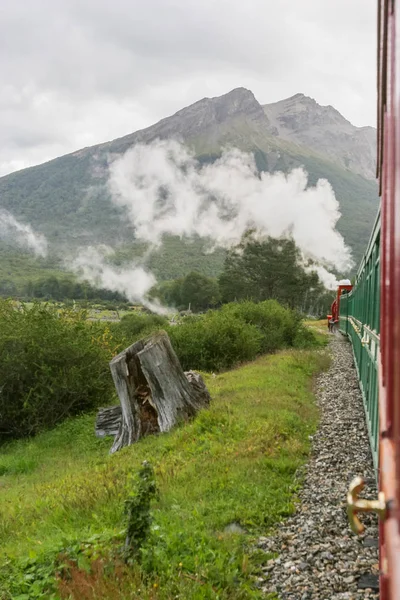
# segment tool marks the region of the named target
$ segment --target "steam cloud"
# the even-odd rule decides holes
[[[107,263],[107,257],[113,253],[113,249],[103,245],[97,248],[91,247],[81,250],[79,254],[72,262],[72,269],[84,279],[92,282],[97,286],[121,292],[128,298],[133,301],[138,300],[142,301],[146,306],[155,312],[167,315],[169,311],[156,302],[149,301],[145,298],[146,294],[156,282],[154,275],[140,267],[133,265],[129,268],[118,269]]]
[[[213,244],[229,248],[239,242],[243,234],[250,228],[255,228],[260,234],[275,237],[291,235],[302,252],[305,262],[311,259],[318,264],[314,268],[327,288],[334,288],[337,280],[327,269],[332,268],[345,271],[352,266],[351,252],[335,228],[340,215],[338,202],[328,181],[322,179],[313,187],[307,187],[308,177],[305,171],[299,167],[287,175],[280,173],[258,173],[253,156],[235,149],[225,150],[220,159],[213,163],[201,166],[191,151],[179,142],[168,140],[146,145],[136,145],[110,165],[109,185],[114,203],[124,208],[137,238],[149,242],[154,248],[160,244],[164,234],[190,237],[196,234],[211,240]],[[101,280],[103,286],[125,292],[131,300],[143,300],[146,293],[155,282],[154,277],[142,268],[133,265],[131,270],[116,270],[104,263],[104,257],[97,253],[95,261],[92,255],[79,258],[80,268],[90,280]]]
[[[45,257],[47,253],[47,242],[45,237],[41,234],[35,233],[30,225],[19,222],[12,214],[2,208],[0,211],[0,240],[11,241],[34,252],[38,256]]]
[[[307,188],[307,175],[303,169],[295,169],[287,176],[282,173],[258,173],[253,156],[234,149],[225,151],[220,159],[212,164],[201,167],[189,150],[177,141],[157,141],[151,145],[136,145],[112,164],[110,170],[110,187],[114,201],[119,205],[125,207],[137,237],[157,245],[165,234],[187,236],[198,235],[211,238],[218,245],[229,247],[239,242],[244,232],[251,227],[256,227],[261,233],[277,237],[290,233],[306,258],[344,270],[348,269],[352,264],[350,252],[335,227],[340,215],[338,202],[328,181],[321,179],[316,186]]]

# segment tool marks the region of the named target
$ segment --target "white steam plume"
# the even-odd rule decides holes
[[[167,315],[169,311],[157,302],[147,300],[146,295],[151,288],[156,282],[155,276],[141,267],[133,265],[126,268],[117,268],[107,263],[107,257],[113,253],[112,249],[106,246],[95,247],[88,247],[80,251],[78,255],[69,266],[83,279],[91,282],[99,288],[105,288],[123,293],[132,303],[136,301],[140,302],[155,312]]]
[[[340,215],[338,202],[328,181],[321,179],[316,186],[307,188],[307,175],[301,167],[286,175],[282,173],[258,173],[253,156],[235,149],[225,150],[220,159],[212,164],[201,166],[191,151],[177,141],[165,140],[146,145],[136,145],[110,165],[109,185],[114,203],[125,208],[136,238],[149,242],[152,247],[160,245],[164,234],[190,237],[195,234],[210,239],[214,245],[229,247],[238,243],[249,228],[254,228],[262,235],[269,235],[276,238],[290,234],[302,252],[305,263],[311,260],[318,265],[309,268],[316,271],[326,287],[333,289],[337,280],[325,267],[346,271],[352,266],[351,252],[335,228]],[[116,269],[107,264],[104,254],[90,249],[81,254],[74,265],[89,280],[104,287],[123,292],[131,300],[139,300],[146,304],[145,295],[155,282],[155,278],[141,267],[133,265],[130,269]]]
[[[34,252],[38,256],[45,257],[47,253],[47,242],[45,237],[41,234],[35,233],[31,226],[28,224],[24,224],[19,221],[10,213],[4,209],[0,209],[0,240],[11,241]]]
[[[350,251],[335,228],[340,215],[338,202],[328,181],[320,179],[316,186],[307,188],[307,175],[303,169],[295,169],[288,175],[281,174],[258,173],[253,156],[234,149],[224,151],[220,159],[212,164],[201,167],[188,149],[178,142],[167,140],[133,147],[110,166],[110,186],[114,202],[126,208],[130,220],[135,229],[136,237],[158,245],[164,234],[191,236],[195,234],[211,238],[217,244],[228,247],[239,242],[244,232],[250,227],[254,227],[262,233],[277,237],[290,233],[305,257],[346,271],[352,264]]]
[[[316,272],[319,278],[319,279],[327,290],[336,290],[339,283],[335,275],[330,272],[324,267],[321,265],[312,264],[314,265],[305,267],[306,272]]]

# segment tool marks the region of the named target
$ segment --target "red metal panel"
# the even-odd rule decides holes
[[[381,247],[381,324],[380,388],[379,399],[380,424],[379,463],[379,487],[384,492],[387,505],[387,517],[380,526],[380,546],[381,596],[382,600],[391,600],[400,599],[400,101],[398,67],[395,59],[400,60],[400,52],[397,52],[396,23],[400,21],[399,8],[395,0],[381,0],[379,4],[378,77],[378,174],[380,179],[382,224]]]
[[[342,284],[338,286],[336,299],[333,302],[331,306],[331,315],[330,315],[335,323],[338,323],[339,319],[340,309],[340,301],[343,291],[351,292],[353,286],[350,284]]]

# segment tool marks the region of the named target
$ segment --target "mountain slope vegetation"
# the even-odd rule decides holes
[[[368,148],[363,146],[363,165],[357,164],[353,145],[350,149],[352,158],[345,168],[343,154],[347,134],[340,137],[340,147],[329,152],[319,143],[312,144],[312,135],[306,136],[307,124],[303,124],[302,134],[288,134],[288,126],[280,136],[277,110],[273,113],[257,101],[251,91],[239,88],[217,98],[205,98],[148,128],[109,142],[81,150],[40,165],[10,174],[0,179],[0,207],[9,210],[13,215],[46,235],[52,246],[52,254],[62,253],[69,248],[87,244],[106,243],[120,249],[123,255],[126,248],[132,247],[133,231],[123,218],[123,211],[112,203],[107,183],[109,162],[139,142],[149,143],[157,139],[179,139],[192,148],[201,163],[211,162],[220,156],[224,147],[234,147],[253,153],[259,170],[271,172],[280,171],[287,172],[298,166],[304,166],[309,175],[309,183],[314,185],[319,178],[329,179],[340,203],[342,215],[337,227],[353,250],[357,263],[367,243],[378,205],[377,188],[375,182],[362,176],[358,172],[370,172],[372,158],[368,156]],[[179,241],[169,244],[169,250],[174,245],[173,262],[182,266],[171,273],[161,251],[153,261],[158,276],[165,278],[182,276],[199,265],[185,265],[186,246]],[[331,112],[321,111],[322,107],[314,103],[308,110],[308,114],[315,113],[319,120],[318,132],[320,143],[324,129],[332,146],[338,136],[332,136]],[[214,267],[207,269],[210,275],[216,275],[222,262],[217,260]],[[291,102],[294,117],[300,109],[298,104]],[[200,261],[200,270],[206,269],[207,260]],[[309,116],[312,131],[315,138],[315,128]],[[368,138],[371,153],[374,143]],[[299,95],[301,109],[304,97]],[[349,123],[335,111],[344,122]]]

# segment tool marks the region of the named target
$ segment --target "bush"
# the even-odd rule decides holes
[[[113,335],[119,340],[126,345],[130,344],[149,333],[164,328],[168,325],[168,321],[165,317],[155,314],[133,314],[123,316],[120,322],[112,327]]]
[[[303,323],[299,323],[299,326],[296,332],[296,334],[293,340],[293,346],[296,348],[305,349],[310,348],[317,345],[324,345],[324,340],[322,343],[318,341],[312,331],[306,327]]]
[[[217,371],[229,368],[241,362],[254,359],[258,354],[273,352],[282,348],[295,346],[305,348],[315,344],[315,339],[312,333],[303,325],[299,316],[296,312],[281,306],[276,300],[269,300],[258,303],[247,301],[224,305],[220,310],[210,311],[203,316],[187,317],[178,325],[168,329],[172,343],[184,369],[196,369],[208,371]]]
[[[127,524],[127,533],[125,543],[125,553],[127,558],[132,557],[137,560],[140,559],[140,550],[149,537],[151,528],[152,518],[150,510],[152,500],[157,497],[158,491],[153,467],[148,461],[144,461],[141,468],[136,475],[135,480],[135,488],[130,492],[125,504],[125,512]]]
[[[10,301],[0,301],[0,441],[32,434],[54,425],[67,417],[96,407],[107,400],[113,389],[112,379],[109,372],[108,362],[116,350],[110,346],[107,330],[85,321],[86,314],[67,311],[59,314],[55,308],[38,304],[28,309],[23,305],[18,311]]]
[[[236,364],[245,361],[254,359],[261,350],[262,336],[257,327],[234,317],[226,311],[210,311],[203,316],[186,318],[180,325],[168,328],[171,341],[184,369],[195,369],[207,371],[217,371],[230,368]]]
[[[218,371],[231,368],[238,363],[254,359],[259,354],[272,352],[287,347],[309,347],[316,342],[312,333],[303,326],[300,316],[294,311],[284,307],[274,300],[267,300],[259,303],[248,301],[226,304],[221,309],[209,311],[205,315],[187,316],[176,325],[170,326],[165,318],[157,315],[134,314],[123,317],[120,323],[112,326],[113,335],[125,347],[137,340],[160,329],[166,329],[179,359],[185,370],[194,369],[209,371]]]
[[[247,323],[256,326],[262,336],[261,351],[266,353],[275,351],[286,346],[293,346],[301,321],[295,312],[284,307],[274,300],[268,300],[258,303],[247,301],[226,304],[221,310],[233,318],[240,319]]]

